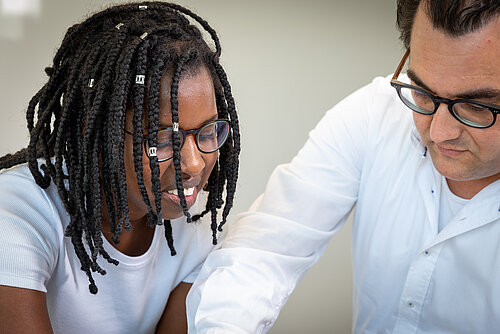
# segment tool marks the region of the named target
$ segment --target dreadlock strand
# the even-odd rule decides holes
[[[172,77],[171,90],[170,89],[171,110],[172,122],[174,126],[173,137],[172,135],[173,143],[173,159],[175,171],[176,187],[177,185],[178,194],[183,211],[188,223],[191,222],[191,216],[188,210],[184,190],[182,178],[181,161],[180,151],[181,147],[180,137],[178,132],[175,128],[177,124],[177,130],[179,125],[178,104],[178,91],[180,76],[183,66],[194,54],[190,52],[188,53],[184,53],[180,58],[176,68]]]
[[[218,228],[220,232],[225,223],[231,207],[232,209],[235,190],[238,176],[238,172],[240,147],[239,122],[233,97],[232,98],[231,88],[224,70],[218,62],[213,62],[214,66],[223,87],[229,113],[231,120],[231,135],[232,139],[231,142],[233,143],[231,159],[229,158],[225,167],[225,171],[228,176],[227,183],[227,188],[226,203],[223,210],[223,216]]]
[[[120,140],[117,128],[118,125],[114,123],[116,108],[111,101],[108,107],[109,109],[104,118],[104,123],[106,129],[104,139],[106,150],[105,154],[110,155],[116,158],[109,161],[107,166],[110,180],[108,189],[111,193],[106,197],[113,202],[108,203],[108,207],[113,206],[114,215],[111,223],[113,239],[117,244],[119,236],[122,232],[123,216],[124,211],[120,185],[119,173],[117,168],[120,164],[116,160],[121,158],[117,156],[117,149]],[[102,74],[102,84],[104,85],[113,82],[114,67],[118,60],[127,37],[128,28],[124,25],[119,29],[115,27],[116,33],[115,39],[112,48],[109,52],[108,57],[104,66]]]
[[[159,127],[158,121],[159,113],[159,100],[161,79],[163,70],[165,66],[163,57],[158,56],[156,65],[151,70],[150,78],[151,78],[149,94],[148,123],[149,123],[148,130],[148,142],[149,148],[157,148],[157,135]],[[162,197],[160,181],[159,179],[160,175],[160,170],[157,156],[154,154],[149,153],[152,189],[155,201],[156,217],[157,221],[154,224],[163,224],[161,209],[161,197]]]
[[[138,186],[148,211],[148,222],[152,227],[157,220],[156,215],[153,209],[144,183],[143,164],[142,154],[143,150],[143,112],[145,105],[145,85],[139,84],[135,84],[133,88],[134,95],[133,136],[134,170],[135,169],[137,178]],[[137,75],[141,75],[146,76],[147,67],[147,55],[150,43],[146,40],[139,48],[137,56],[137,62],[136,71]]]
[[[176,255],[176,251],[174,247],[172,231],[172,227],[171,222],[170,220],[164,220],[165,231],[165,235],[167,242],[167,244],[170,250],[171,254],[171,256],[175,256]]]
[[[127,105],[127,98],[129,94],[130,80],[131,73],[130,66],[133,56],[142,40],[141,38],[136,37],[129,43],[121,53],[118,61],[121,71],[117,72],[114,85],[115,91],[113,95],[116,98],[111,101],[109,111],[115,118],[112,124],[116,124],[115,129],[116,149],[115,153],[117,157],[123,157],[124,151],[125,125],[125,117]],[[129,218],[127,199],[127,189],[125,173],[118,173],[118,193],[115,200],[120,203],[120,226],[124,221],[126,230],[132,230]],[[114,160],[117,164],[113,166],[117,170],[125,170],[123,158]]]

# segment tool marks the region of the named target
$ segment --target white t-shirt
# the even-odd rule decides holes
[[[271,328],[280,310],[306,270],[320,257],[332,235],[342,227],[350,210],[356,205],[352,229],[353,287],[353,332],[362,334],[377,333],[498,333],[500,326],[500,180],[488,185],[477,194],[438,232],[439,204],[443,178],[434,167],[430,156],[421,142],[412,119],[412,112],[403,104],[390,84],[390,77],[378,78],[346,98],[327,113],[311,133],[305,145],[291,162],[277,167],[270,178],[264,194],[257,199],[248,211],[236,217],[221,248],[209,255],[187,297],[189,333],[265,333]]]
[[[70,238],[64,236],[64,230],[70,221],[53,183],[44,191],[34,181],[27,167],[23,165],[0,173],[0,285],[14,286],[46,292],[47,304],[52,327],[55,333],[93,333],[122,334],[153,333],[163,311],[171,291],[181,282],[193,282],[205,257],[213,249],[209,216],[202,218],[201,222],[187,224],[184,217],[172,221],[174,243],[177,255],[172,257],[165,239],[163,226],[156,227],[152,243],[145,254],[135,257],[128,256],[116,250],[103,236],[104,247],[111,257],[120,261],[118,267],[100,258],[99,263],[108,273],[104,276],[93,273],[99,292],[93,296],[89,291],[89,282],[74,251]],[[206,203],[202,195],[191,212],[199,213]]]
[[[440,197],[439,218],[438,231],[440,232],[461,209],[467,204],[469,200],[460,197],[452,193],[448,185],[447,181],[443,177],[442,184],[442,189]]]

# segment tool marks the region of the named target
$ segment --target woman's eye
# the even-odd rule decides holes
[[[158,148],[165,147],[172,147],[172,141],[167,141],[165,142],[158,142],[157,144]]]
[[[213,132],[207,134],[207,133],[200,134],[198,137],[198,140],[203,141],[211,141],[215,139],[216,138],[216,134],[215,131],[211,131]]]

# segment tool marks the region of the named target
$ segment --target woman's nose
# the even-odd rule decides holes
[[[203,153],[199,151],[198,147],[197,147],[194,134],[191,134],[186,137],[183,147],[181,149],[181,167],[182,171],[188,178],[200,175],[202,171],[205,166],[205,162],[203,158]]]

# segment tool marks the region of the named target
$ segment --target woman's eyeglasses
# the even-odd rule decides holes
[[[199,151],[203,153],[211,153],[220,149],[227,139],[230,131],[230,124],[228,120],[222,119],[206,122],[197,129],[185,130],[179,128],[178,133],[180,140],[180,149],[183,145],[188,134],[195,134],[195,142]],[[159,130],[157,136],[157,140],[156,155],[159,162],[165,161],[171,159],[173,155],[173,135],[174,129],[171,127],[167,127]],[[144,134],[143,139],[146,153],[149,159],[151,157],[151,152],[148,142],[148,134]],[[132,132],[125,130],[127,134],[133,135]]]

